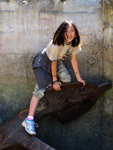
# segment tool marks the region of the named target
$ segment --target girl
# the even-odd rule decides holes
[[[71,54],[71,63],[78,82],[79,82],[83,83],[83,87],[85,85],[85,81],[81,78],[78,66],[77,59],[77,52],[78,54],[81,50],[80,43],[80,36],[77,28],[75,24],[71,21],[66,20],[59,26],[54,35],[53,39],[42,52],[38,53],[38,54],[34,59],[33,64],[33,68],[37,82],[37,83],[34,89],[33,95],[31,99],[29,111],[28,116],[24,121],[22,124],[25,128],[26,132],[27,132],[32,135],[34,135],[36,134],[34,126],[34,115],[35,111],[40,99],[44,96],[44,93],[47,87],[49,87],[53,86],[54,90],[59,91],[62,89],[60,87],[62,83],[60,82],[67,83],[71,81],[71,77],[67,69],[64,65],[62,61],[64,58]]]

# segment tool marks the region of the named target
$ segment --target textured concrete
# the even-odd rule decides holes
[[[82,40],[83,45],[82,47],[83,51],[78,55],[79,66],[82,77],[84,79],[88,82],[92,82],[95,83],[102,80],[108,80],[113,81],[113,11],[113,0],[45,0],[27,0],[27,3],[20,0],[1,0],[0,3],[0,124],[11,118],[15,113],[26,107],[28,107],[35,81],[31,66],[33,58],[38,51],[42,50],[51,39],[56,29],[63,20],[68,19],[73,20],[76,24],[80,32]],[[87,149],[92,150],[111,150],[112,146],[112,137],[113,127],[112,129],[113,119],[112,117],[113,113],[113,88],[101,95],[96,104],[89,112],[85,114],[77,120],[67,125],[61,125],[52,117],[48,117],[49,119],[46,118],[40,122],[40,128],[39,132],[42,139],[46,138],[47,141],[51,141],[50,142],[54,148],[57,142],[60,143],[56,145],[64,149],[72,149],[83,150]],[[54,140],[51,131],[51,138],[48,138],[48,133],[50,136],[50,132],[52,127],[52,122],[56,124],[53,128],[55,127]],[[72,75],[72,80],[75,81],[72,69],[71,68],[69,63],[68,66]],[[61,147],[63,142],[65,142],[64,147]],[[57,137],[56,132],[59,133]],[[62,137],[58,140],[60,135]],[[43,133],[46,134],[42,137]],[[72,138],[68,138],[72,135]],[[63,129],[63,133],[61,132]]]

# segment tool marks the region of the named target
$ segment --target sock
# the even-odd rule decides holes
[[[27,120],[32,121],[34,120],[34,117],[33,116],[29,116],[28,115]]]

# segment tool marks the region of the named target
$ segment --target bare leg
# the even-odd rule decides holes
[[[32,96],[30,104],[28,116],[31,117],[33,117],[33,118],[28,118],[30,119],[26,118],[22,123],[22,126],[25,128],[26,132],[30,134],[31,135],[36,135],[35,126],[34,128],[34,114],[37,106],[39,102],[39,99],[37,97],[33,96]]]
[[[39,102],[39,99],[34,96],[32,96],[29,109],[29,113],[28,114],[29,116],[33,116],[34,118],[34,114],[36,109]]]

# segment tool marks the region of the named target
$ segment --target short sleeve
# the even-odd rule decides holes
[[[58,45],[55,45],[51,43],[49,43],[47,47],[47,51],[46,51],[48,58],[52,61],[56,61],[58,58],[59,54],[59,50]]]
[[[77,47],[73,48],[72,52],[71,53],[72,55],[77,54],[82,51],[81,45],[80,45]]]

